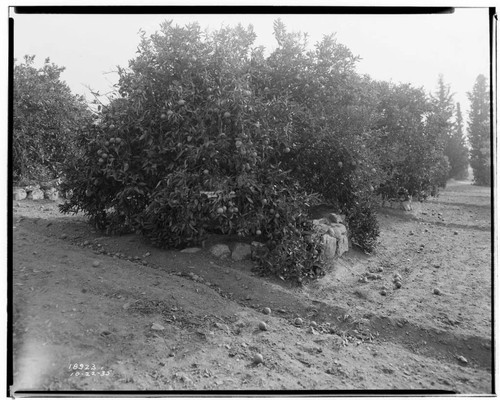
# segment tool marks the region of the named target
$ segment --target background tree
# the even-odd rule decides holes
[[[446,187],[446,182],[450,176],[451,164],[448,156],[449,152],[448,146],[450,137],[452,136],[454,125],[453,117],[455,112],[454,107],[453,94],[449,92],[451,91],[450,86],[445,83],[443,75],[439,74],[437,91],[431,97],[432,111],[429,115],[427,121],[427,126],[429,130],[436,139],[436,150],[442,152],[442,157],[439,162],[439,166],[437,174],[438,184],[441,187]]]
[[[452,130],[446,141],[445,154],[449,160],[450,166],[449,178],[460,179],[466,179],[468,175],[469,155],[465,140],[463,128],[463,120],[460,103],[457,103],[456,107],[455,122]]]
[[[409,196],[419,200],[436,193],[437,188],[443,180],[442,175],[447,173],[447,164],[442,151],[442,139],[437,128],[442,119],[435,115],[436,107],[421,88],[415,88],[408,84],[401,84],[397,85],[385,82],[378,82],[378,119],[373,128],[372,144],[373,151],[377,153],[382,164],[383,182],[378,189],[378,193],[387,198],[405,198]]]
[[[476,79],[472,92],[468,92],[468,97],[471,103],[469,115],[468,132],[469,143],[471,147],[470,154],[470,164],[473,170],[474,178],[475,183],[479,185],[491,185],[491,153],[490,148],[491,144],[490,131],[490,96],[485,75],[479,75]]]
[[[66,160],[73,158],[80,149],[76,144],[77,132],[91,120],[92,115],[82,97],[73,95],[68,86],[59,78],[64,68],[51,63],[49,58],[46,59],[44,65],[38,69],[33,66],[35,56],[25,56],[24,63],[15,64],[14,71],[13,126],[12,148],[13,152],[13,174],[14,182],[49,180],[59,176]]]

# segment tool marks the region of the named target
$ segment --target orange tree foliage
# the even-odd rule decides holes
[[[26,56],[23,63],[16,63],[14,67],[12,151],[13,165],[13,177],[15,182],[37,180],[47,180],[59,177],[67,160],[73,158],[81,148],[75,144],[77,132],[91,120],[91,115],[83,98],[73,95],[67,85],[61,80],[60,75],[65,69],[54,64],[47,58],[41,68],[34,68],[34,56]]]
[[[288,33],[281,21],[275,21],[274,31],[278,47],[266,57],[265,48],[253,46],[256,37],[251,27],[224,28],[211,33],[203,32],[197,24],[179,27],[165,21],[158,32],[150,37],[142,36],[137,56],[126,69],[119,68],[118,97],[102,109],[101,122],[81,135],[85,146],[84,156],[68,164],[66,188],[73,190],[73,197],[61,207],[64,212],[85,211],[100,229],[111,231],[140,231],[158,246],[177,247],[200,243],[209,231],[257,238],[267,246],[260,260],[261,269],[298,282],[321,271],[321,244],[314,236],[308,214],[309,207],[320,202],[329,203],[348,216],[348,228],[351,241],[366,251],[373,251],[379,231],[374,209],[374,197],[378,186],[391,179],[382,150],[383,131],[392,128],[381,117],[379,92],[376,83],[355,73],[356,57],[332,36],[326,36],[310,51],[302,34]]]

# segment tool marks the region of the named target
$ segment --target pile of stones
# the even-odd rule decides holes
[[[29,200],[39,200],[48,199],[54,201],[58,200],[60,196],[59,190],[57,189],[59,182],[58,180],[54,181],[37,184],[24,186],[17,186],[13,187],[13,199],[16,201],[28,199]]]

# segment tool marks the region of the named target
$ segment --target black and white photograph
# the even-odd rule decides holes
[[[496,8],[487,7],[359,7],[305,6],[63,6],[9,6],[9,26],[8,313],[8,393],[9,397],[113,394],[178,396],[259,395],[273,396],[382,395],[490,395],[495,393],[493,211],[496,99]]]

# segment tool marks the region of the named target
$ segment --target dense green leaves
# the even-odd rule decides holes
[[[373,151],[377,154],[380,161],[384,180],[377,191],[384,197],[391,198],[401,198],[400,193],[405,193],[406,197],[411,196],[416,199],[420,200],[435,192],[442,181],[442,174],[447,175],[447,168],[442,149],[442,139],[435,129],[435,119],[432,104],[422,89],[415,88],[408,84],[393,85],[383,82],[378,85],[378,120],[375,126],[376,135],[374,138]]]
[[[73,197],[61,208],[65,212],[85,211],[99,228],[112,232],[139,231],[160,247],[180,247],[201,243],[209,232],[238,235],[243,238],[253,236],[266,243],[269,257],[260,261],[263,266],[271,259],[289,260],[264,270],[300,281],[304,275],[312,274],[311,266],[319,253],[313,254],[313,244],[304,242],[303,233],[297,229],[306,221],[307,208],[318,201],[317,196],[307,194],[280,165],[280,156],[290,143],[283,136],[283,128],[289,121],[286,97],[266,89],[267,71],[261,50],[251,48],[255,36],[251,28],[225,28],[210,34],[202,34],[197,24],[182,29],[165,22],[160,31],[150,38],[143,37],[137,58],[131,61],[129,70],[120,69],[119,97],[103,108],[99,123],[88,136],[95,138],[86,145],[84,162],[68,166],[66,188],[73,190]],[[308,251],[290,258],[289,252],[300,240]]]
[[[321,246],[308,219],[308,207],[320,202],[327,203],[347,216],[350,241],[367,252],[374,250],[379,230],[376,215],[377,196],[426,198],[446,179],[449,167],[443,153],[445,134],[449,117],[441,114],[442,108],[421,90],[408,85],[376,82],[355,72],[358,58],[332,36],[326,36],[310,50],[307,44],[307,35],[292,33],[279,20],[273,25],[277,46],[268,56],[263,48],[254,46],[255,34],[252,27],[222,28],[214,32],[203,32],[197,24],[181,27],[166,21],[152,37],[142,36],[137,55],[126,69],[120,67],[117,97],[101,109],[99,123],[89,127],[81,136],[84,149],[81,158],[68,163],[66,188],[73,190],[73,197],[61,208],[65,212],[85,211],[99,228],[110,231],[139,231],[158,246],[177,247],[201,243],[209,232],[256,238],[265,244],[266,250],[259,259],[262,270],[299,281],[320,271]]]
[[[42,68],[34,68],[34,56],[26,56],[23,64],[15,64],[14,71],[13,122],[13,177],[15,182],[49,180],[60,176],[63,164],[68,160],[74,157],[79,150],[75,143],[77,132],[90,121],[91,115],[84,100],[80,97],[71,94],[69,87],[59,79],[64,69],[55,65],[47,58]]]

